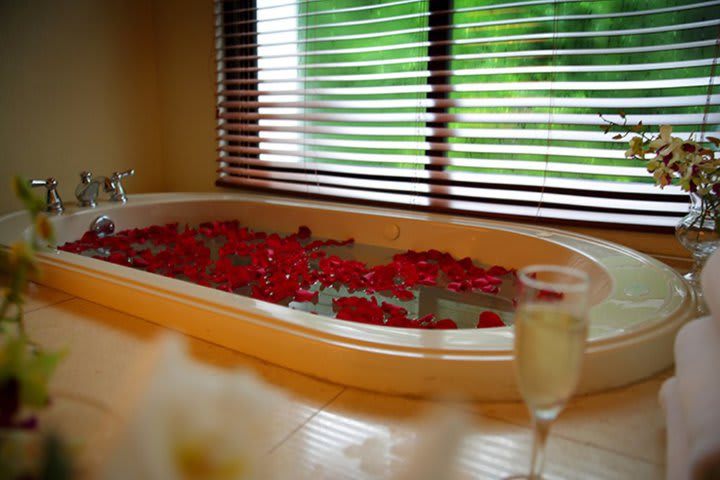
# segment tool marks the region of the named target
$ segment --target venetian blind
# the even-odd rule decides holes
[[[218,82],[218,185],[248,187],[468,213],[645,226],[670,227],[688,210],[687,198],[677,187],[657,188],[642,164],[624,157],[627,143],[603,132],[601,114],[619,123],[621,110],[631,125],[641,120],[649,128],[671,123],[679,136],[715,134],[720,123],[718,56],[720,37],[720,1],[654,0],[536,0],[514,1],[472,0],[238,0],[216,2]]]

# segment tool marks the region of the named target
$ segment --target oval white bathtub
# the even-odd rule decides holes
[[[357,243],[388,247],[400,250],[443,250],[457,257],[468,256],[480,262],[518,268],[531,263],[556,263],[575,266],[590,273],[593,283],[593,303],[588,346],[579,394],[629,384],[669,367],[673,362],[673,339],[678,328],[695,314],[695,297],[675,270],[649,257],[618,245],[571,233],[539,227],[450,216],[307,201],[298,202],[269,196],[209,193],[205,194],[147,194],[130,196],[128,204],[100,203],[96,209],[69,207],[63,215],[52,217],[59,245],[79,238],[98,215],[107,215],[116,223],[116,230],[174,222],[196,224],[204,221],[236,219],[253,229],[292,232],[307,224],[317,237],[354,238]],[[518,399],[512,363],[512,327],[471,330],[423,330],[388,328],[330,319],[177,280],[52,249],[42,254],[43,284],[300,372],[341,384],[393,394],[432,396],[464,396],[485,400]],[[0,244],[9,245],[27,231],[26,214],[20,212],[0,218]]]

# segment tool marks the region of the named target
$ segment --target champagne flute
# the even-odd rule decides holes
[[[550,265],[530,265],[518,271],[518,294],[514,325],[515,332],[514,341],[515,369],[520,392],[532,417],[534,435],[529,476],[516,478],[541,479],[544,465],[545,445],[551,425],[572,395],[579,381],[587,334],[587,321],[589,278],[584,272],[569,267]]]

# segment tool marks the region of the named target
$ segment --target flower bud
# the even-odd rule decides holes
[[[35,228],[40,237],[46,240],[51,240],[53,236],[53,231],[52,226],[49,221],[47,217],[43,214],[39,214],[36,218],[35,224]]]

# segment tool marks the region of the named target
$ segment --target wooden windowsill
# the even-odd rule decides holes
[[[649,255],[684,273],[691,268],[693,261],[689,252],[683,248],[672,233],[658,233],[596,228],[561,226],[557,228],[598,238],[619,244]]]

